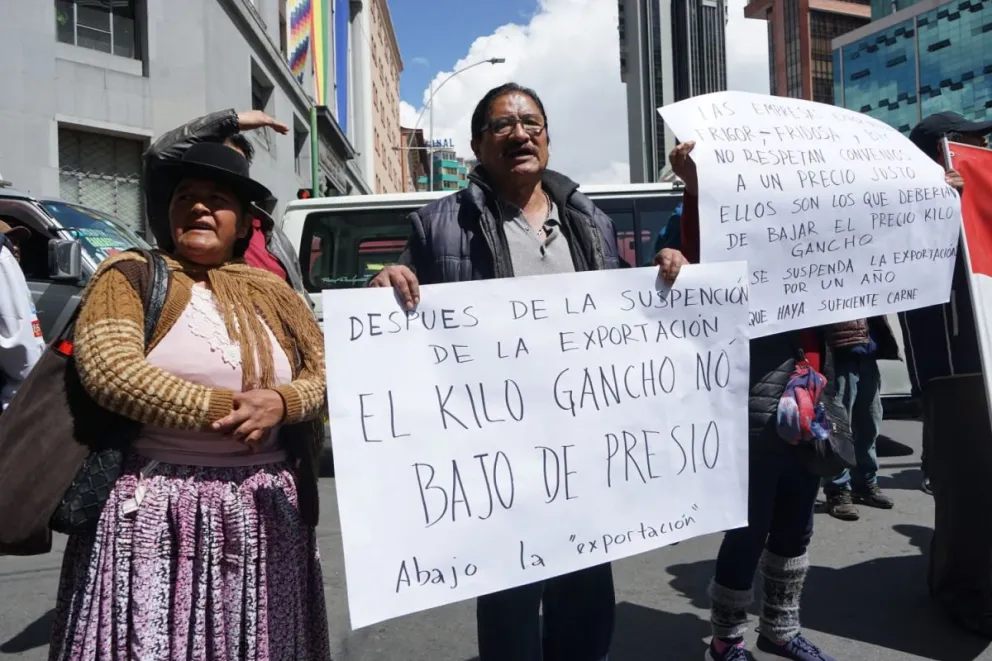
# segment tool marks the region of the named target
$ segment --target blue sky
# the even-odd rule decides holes
[[[468,52],[473,41],[482,36],[490,34],[499,26],[509,23],[526,24],[537,8],[537,0],[501,0],[497,2],[484,2],[476,0],[388,0],[390,13],[404,65],[400,83],[401,99],[416,107],[421,107],[423,93],[433,76],[439,71],[450,70],[451,66]]]
[[[616,0],[387,0],[405,68],[401,76],[400,122],[403,126],[424,128],[435,139],[451,140],[459,156],[471,157],[469,118],[479,99],[492,87],[511,81],[536,89],[546,107],[554,136],[551,152],[551,166],[586,184],[629,181],[626,94],[619,72],[618,7]],[[728,30],[728,82],[732,89],[768,93],[767,28],[765,21],[744,19],[745,0],[730,0]],[[439,74],[450,74],[457,64],[477,63],[495,57],[506,60],[498,66],[482,66],[448,84],[435,96],[433,108],[423,112],[424,93],[432,79],[440,81]]]

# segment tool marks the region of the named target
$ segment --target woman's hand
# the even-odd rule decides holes
[[[266,389],[259,389],[241,393],[235,393],[233,397],[233,408],[232,412],[212,425],[214,431],[226,433],[238,440],[254,448],[263,441],[267,433],[285,418],[285,402],[277,391]]]
[[[685,187],[685,192],[694,196],[698,194],[698,184],[696,166],[694,162],[689,155],[695,145],[694,140],[678,144],[670,153],[669,159],[672,170],[684,183]]]
[[[285,124],[276,120],[262,111],[258,110],[252,110],[248,111],[238,112],[239,130],[245,131],[268,127],[283,135],[288,134],[290,128]]]
[[[689,264],[689,262],[682,253],[678,250],[670,248],[664,248],[654,257],[654,264],[659,265],[659,276],[670,286],[674,283],[683,265]]]
[[[402,304],[406,310],[413,310],[420,302],[419,282],[416,275],[405,265],[391,265],[382,269],[369,283],[368,287],[393,287]]]

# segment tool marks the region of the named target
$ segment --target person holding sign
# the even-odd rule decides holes
[[[934,379],[982,372],[974,313],[970,297],[965,264],[959,253],[955,266],[951,290],[951,299],[949,303],[910,310],[900,315],[911,385],[915,396],[925,396],[928,386]],[[926,117],[910,132],[910,140],[924,153],[947,169],[946,182],[961,192],[964,185],[963,178],[945,162],[941,141],[946,138],[955,142],[982,147],[988,146],[986,135],[992,134],[992,122],[971,122],[954,112],[941,112]],[[923,478],[922,489],[931,494],[929,474],[928,447],[935,440],[929,413],[925,411],[922,462]]]
[[[471,118],[472,148],[480,163],[470,176],[466,189],[438,200],[411,215],[412,235],[398,264],[385,267],[369,282],[371,287],[393,287],[406,310],[413,310],[420,301],[419,285],[618,268],[620,263],[612,220],[577,190],[578,185],[563,175],[548,169],[549,149],[548,119],[542,102],[534,91],[510,82],[489,91],[478,104]],[[478,598],[477,615],[480,661],[598,661],[607,659],[613,631],[615,600],[611,565],[606,564]],[[543,604],[544,632],[539,613]]]
[[[825,349],[823,333],[819,329],[788,332],[750,340],[748,526],[726,532],[718,554],[715,575],[709,589],[713,637],[707,652],[707,661],[747,661],[743,637],[747,627],[747,610],[753,598],[752,588],[755,571],[761,568],[763,601],[760,611],[759,635],[754,653],[755,659],[786,659],[796,661],[835,661],[803,636],[799,624],[799,605],[809,564],[807,550],[812,536],[814,506],[821,479],[802,464],[791,446],[779,436],[776,425],[779,402],[792,376],[799,356],[803,355],[813,369],[819,371]],[[695,165],[689,156],[695,142],[680,143],[670,154],[671,169],[685,182],[681,231],[681,251],[665,248],[656,258],[662,277],[673,283],[683,265],[699,259],[698,179]]]

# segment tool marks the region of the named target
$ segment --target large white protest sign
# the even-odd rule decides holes
[[[391,290],[336,290],[323,292],[329,407],[351,619],[355,627],[566,573],[746,523],[748,342],[746,265],[739,263],[685,267],[673,289],[661,285],[653,268],[517,278],[422,287],[422,302],[414,315],[401,312]]]
[[[957,193],[944,182],[944,171],[895,129],[864,114],[808,101],[739,92],[723,92],[696,97],[658,109],[679,140],[697,142],[691,154],[698,172],[701,262],[747,260],[751,287],[750,336],[757,337],[788,330],[903,311],[948,301],[960,229],[960,202]]]

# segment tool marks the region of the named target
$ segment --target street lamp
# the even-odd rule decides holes
[[[454,77],[472,68],[485,64],[490,64],[494,65],[505,63],[505,58],[500,58],[494,57],[489,59],[480,61],[462,68],[454,72],[440,83],[437,87],[434,87],[432,78],[431,83],[429,98],[427,103],[422,110],[413,128],[414,133],[415,132],[425,112],[430,108],[430,123],[428,141],[429,171],[429,190],[433,192],[433,176],[434,170],[433,147],[433,102],[435,94],[450,80]]]

